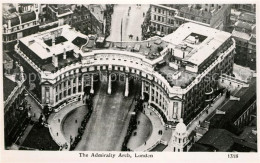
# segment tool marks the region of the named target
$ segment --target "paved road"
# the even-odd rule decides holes
[[[133,108],[133,101],[134,93],[127,98],[123,96],[125,84],[122,82],[118,82],[116,90],[113,89],[112,95],[107,95],[106,90],[107,92],[107,82],[102,82],[97,93],[94,98],[93,102],[93,106],[94,110],[88,123],[84,133],[82,139],[76,148],[76,150],[91,151],[120,151],[127,129],[129,123],[130,115],[130,109]]]
[[[147,12],[149,8],[149,5],[142,4],[142,5],[138,7],[135,4],[129,5],[124,4],[114,5],[114,13],[112,14],[111,31],[110,35],[107,39],[107,40],[112,41],[120,41],[121,39],[121,34],[120,36],[121,30],[121,21],[123,18],[123,36],[122,40],[125,41],[134,41],[136,40],[136,36],[138,36],[140,41],[141,35],[141,24],[142,24],[144,20],[143,14]],[[134,39],[129,39],[129,37],[127,37],[131,34],[134,35]],[[128,17],[128,12],[130,6],[131,8],[131,9]]]

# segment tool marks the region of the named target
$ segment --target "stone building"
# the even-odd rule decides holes
[[[12,4],[3,4],[3,26],[2,30],[3,34],[3,50],[8,51],[10,51],[14,49],[14,45],[18,42],[16,41],[21,38],[38,32],[39,30],[39,16],[38,18],[39,10],[39,6],[36,4],[15,4],[15,6]]]
[[[99,71],[107,73],[108,89],[107,93],[111,93],[112,82],[111,71],[125,74],[126,82],[125,95],[128,95],[129,86],[127,78],[132,76],[136,76],[142,79],[142,88],[140,94],[142,98],[148,100],[149,105],[158,111],[167,127],[174,127],[181,117],[185,123],[189,122],[205,108],[214,98],[218,89],[217,80],[207,80],[213,74],[219,74],[220,70],[228,75],[232,73],[235,43],[231,37],[231,34],[207,27],[192,23],[186,23],[181,26],[173,33],[161,39],[139,42],[126,42],[127,47],[135,47],[134,49],[128,48],[124,50],[120,50],[116,43],[110,44],[106,44],[106,49],[89,46],[90,40],[87,44],[88,37],[72,29],[67,25],[58,27],[44,32],[20,39],[19,43],[16,46],[17,55],[31,71],[35,71],[41,77],[36,82],[36,89],[43,105],[48,105],[55,108],[71,98],[76,97],[82,98],[86,86],[92,91],[94,83],[94,77],[99,75]],[[148,45],[153,47],[151,51]]]
[[[155,34],[160,35],[166,35],[173,32],[175,30],[181,25],[184,23],[189,22],[197,23],[203,25],[221,30],[226,30],[226,29],[230,24],[231,5],[223,4],[220,5],[216,4],[207,4],[185,5],[156,5],[152,4],[151,7],[151,25]]]

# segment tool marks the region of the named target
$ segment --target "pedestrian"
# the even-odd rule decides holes
[[[152,115],[152,112],[150,112],[150,115]]]
[[[77,123],[77,119],[76,118],[75,123]]]
[[[145,140],[144,145],[146,145],[146,141]]]
[[[57,135],[58,137],[58,133],[57,131]]]
[[[140,124],[140,121],[138,119],[138,124]]]
[[[60,123],[60,119],[58,119],[59,124]]]
[[[143,17],[145,17],[145,13],[143,11]]]

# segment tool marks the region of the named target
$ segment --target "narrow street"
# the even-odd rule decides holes
[[[142,15],[147,12],[150,6],[146,4],[142,4],[140,7],[135,4],[128,5],[124,4],[119,4],[114,6],[114,12],[112,16],[111,28],[111,32],[109,37],[106,39],[109,41],[120,41],[121,39],[121,34],[120,36],[121,30],[121,20],[123,20],[122,27],[122,41],[136,41],[136,37],[138,37],[140,41],[141,37],[141,33],[142,29],[141,26],[143,22],[145,17]],[[133,39],[130,39],[129,36],[131,34],[133,35]],[[128,16],[128,12],[129,10],[129,14]],[[130,10],[128,9],[131,8]]]

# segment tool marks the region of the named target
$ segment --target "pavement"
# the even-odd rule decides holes
[[[89,111],[84,104],[83,106],[81,106],[76,109],[75,109],[68,114],[64,120],[62,126],[63,133],[65,138],[68,142],[70,141],[70,137],[72,137],[74,141],[75,138],[78,134],[78,128],[80,128],[81,124],[81,123],[84,119],[84,117]]]
[[[208,110],[208,114],[206,111],[202,111],[198,116],[198,117],[193,120],[188,127],[188,131],[187,129],[188,135],[194,130],[195,130],[196,126],[200,123],[198,122],[202,122],[212,113],[220,106],[222,105],[222,104],[225,100],[226,98],[224,93],[222,96],[218,96],[218,97],[214,103],[206,110]]]
[[[142,30],[141,26],[144,20],[143,14],[147,12],[150,6],[146,4],[142,4],[140,7],[135,4],[128,5],[124,4],[119,4],[114,6],[114,11],[112,15],[111,30],[110,36],[106,39],[109,41],[121,41],[121,20],[123,20],[122,27],[122,41],[136,41],[136,37],[138,36],[140,42]],[[133,35],[133,39],[130,39],[129,36],[131,34]],[[129,12],[129,17],[128,14],[128,10]],[[129,7],[131,7],[130,11]]]
[[[143,144],[150,136],[152,132],[153,128],[152,129],[152,124],[150,120],[145,114],[141,113],[139,113],[137,117],[137,121],[139,121],[139,124],[137,125],[137,129],[133,131],[132,135],[131,136],[127,145],[127,146],[129,149],[133,149],[137,148]],[[136,135],[133,134],[136,133]]]
[[[69,148],[70,142],[65,138],[62,127],[63,123],[64,120],[69,113],[75,109],[76,109],[85,105],[83,102],[84,101],[80,101],[76,102],[69,104],[63,108],[58,112],[57,113],[53,113],[49,116],[48,121],[49,130],[52,137],[55,142],[60,146],[61,146],[67,143],[68,147],[67,149],[62,149],[65,150],[69,150]]]
[[[145,115],[149,118],[152,124],[152,131],[150,136],[148,140],[144,142],[142,142],[144,143],[137,148],[133,149],[130,150],[137,151],[149,151],[157,145],[159,144],[163,136],[164,135],[159,135],[158,132],[160,130],[162,130],[163,134],[165,131],[165,129],[160,119],[155,112],[154,112],[150,109],[149,108],[145,108],[144,111]]]

